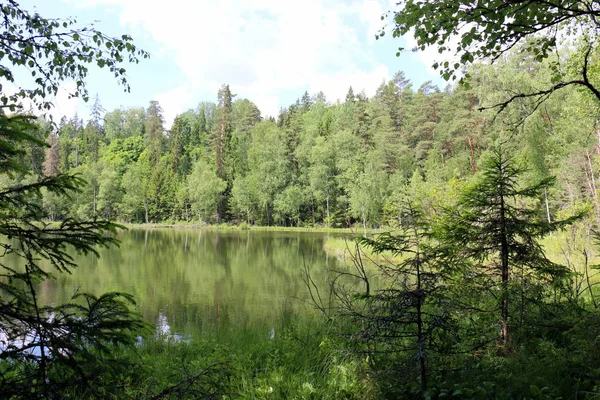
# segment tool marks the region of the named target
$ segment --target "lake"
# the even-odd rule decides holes
[[[132,294],[138,303],[139,312],[162,333],[183,335],[196,334],[203,336],[223,335],[233,331],[250,330],[272,336],[292,318],[296,321],[315,314],[314,309],[307,304],[308,290],[302,278],[304,267],[309,270],[315,283],[326,293],[328,277],[333,275],[331,270],[345,270],[345,266],[323,250],[324,239],[333,234],[300,232],[218,230],[206,229],[134,229],[119,233],[120,246],[100,250],[100,258],[93,256],[76,256],[79,267],[71,274],[57,274],[57,279],[43,282],[39,289],[40,298],[47,304],[66,302],[76,291],[97,294],[110,291],[122,291]]]

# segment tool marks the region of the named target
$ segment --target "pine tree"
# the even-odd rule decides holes
[[[229,86],[224,84],[218,92],[218,105],[216,111],[216,123],[214,127],[215,164],[217,177],[227,182],[227,193],[229,193],[233,182],[229,168],[231,167],[228,163],[230,155],[232,133],[233,127],[233,118],[232,114],[233,108],[233,99],[234,95],[232,95]],[[219,203],[217,214],[217,220],[221,219],[227,211],[226,197],[222,197]]]
[[[227,152],[229,148],[229,142],[231,138],[231,134],[233,129],[233,118],[232,114],[233,110],[233,95],[232,95],[228,85],[223,85],[220,89],[218,93],[217,119],[215,129],[215,158],[216,172],[219,178],[224,179],[226,178],[226,160],[228,155]]]
[[[69,218],[56,225],[42,222],[45,216],[40,199],[42,192],[64,197],[78,191],[85,182],[79,176],[59,174],[42,178],[31,184],[0,187],[0,207],[3,217],[0,221],[0,235],[9,239],[0,244],[4,256],[0,260],[0,268],[3,279],[0,283],[0,335],[7,345],[1,349],[0,358],[4,360],[0,388],[0,398],[41,398],[62,397],[66,390],[83,392],[100,383],[94,381],[94,375],[101,364],[108,375],[118,376],[118,364],[109,363],[111,346],[120,344],[133,345],[139,332],[146,326],[140,316],[130,310],[129,305],[134,302],[130,296],[118,293],[109,293],[98,297],[88,294],[78,294],[66,304],[47,306],[39,302],[36,283],[51,279],[55,273],[71,271],[76,265],[67,250],[72,249],[78,253],[98,255],[98,248],[116,243],[115,236],[117,226],[107,221],[83,221]],[[20,116],[7,117],[0,112],[0,147],[2,151],[0,170],[3,174],[28,173],[18,161],[19,149],[16,144],[23,142],[42,147],[46,144],[27,133],[35,128],[31,118]],[[15,257],[21,261],[18,268],[14,263]]]
[[[455,338],[452,306],[450,288],[452,272],[451,256],[438,241],[432,221],[427,219],[416,204],[409,200],[402,203],[401,223],[394,233],[389,232],[378,235],[374,239],[362,238],[359,243],[373,250],[374,254],[388,254],[400,258],[400,262],[375,262],[375,266],[383,278],[374,293],[370,293],[370,285],[363,296],[355,296],[350,308],[344,311],[361,321],[361,332],[356,337],[363,341],[367,351],[377,362],[375,367],[384,371],[389,368],[393,371],[388,380],[400,379],[406,381],[415,380],[419,387],[417,398],[424,399],[428,390],[433,360],[452,352]],[[354,256],[354,263],[364,271],[362,256],[359,251]],[[365,274],[365,282],[369,282]]]
[[[177,115],[174,120],[173,124],[169,133],[169,144],[170,152],[173,158],[172,166],[175,173],[181,177],[185,176],[189,171],[190,167],[189,154],[187,151],[191,138],[191,132],[192,128],[190,120],[188,116],[181,115]]]
[[[346,95],[345,102],[355,103],[355,95],[352,86],[350,86]]]
[[[146,147],[148,150],[150,162],[154,165],[158,165],[165,143],[164,126],[163,111],[158,102],[153,100],[150,103],[146,112],[147,116],[145,127],[145,137]]]

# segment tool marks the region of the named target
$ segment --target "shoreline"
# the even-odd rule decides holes
[[[297,232],[339,233],[355,234],[360,236],[364,235],[362,229],[358,230],[351,228],[312,227],[293,227],[246,225],[210,225],[195,223],[175,223],[165,224],[159,223],[137,224],[118,222],[117,223],[129,229],[188,229],[211,230],[245,230],[268,231]],[[367,229],[367,234],[373,234],[385,231],[386,230],[381,228],[375,229]]]

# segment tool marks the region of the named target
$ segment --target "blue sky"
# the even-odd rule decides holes
[[[330,102],[344,98],[349,86],[372,95],[383,80],[388,79],[397,71],[404,71],[415,87],[430,79],[441,87],[446,85],[430,67],[436,57],[432,51],[395,55],[398,46],[411,46],[412,38],[393,39],[390,34],[377,41],[374,36],[384,23],[380,18],[385,11],[396,7],[388,0],[306,0],[301,2],[282,0],[230,0],[216,1],[194,0],[49,0],[45,1],[21,0],[20,5],[48,17],[76,17],[80,24],[95,23],[96,28],[110,35],[131,34],[138,46],[150,52],[152,57],[137,64],[126,66],[132,93],[125,93],[108,72],[93,68],[88,79],[88,87],[92,97],[97,93],[104,108],[109,111],[121,106],[147,106],[150,100],[159,100],[168,126],[175,115],[195,106],[201,101],[216,101],[216,93],[221,84],[227,83],[239,98],[248,98],[256,103],[264,115],[276,115],[279,109],[292,103],[307,90],[312,94],[323,91]],[[68,82],[56,101],[55,118],[64,115],[70,116],[76,112],[85,116],[91,106],[79,100],[67,100]]]

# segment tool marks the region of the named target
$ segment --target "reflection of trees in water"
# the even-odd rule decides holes
[[[87,265],[88,258],[77,259],[81,266],[72,277],[62,277],[43,293],[49,298],[68,298],[78,288],[96,293],[107,291],[125,291],[134,295],[146,320],[155,323],[161,314],[169,321],[172,332],[213,331],[218,327],[225,329],[246,328],[259,325],[267,327],[266,334],[290,307],[297,313],[307,312],[296,298],[305,296],[306,290],[299,274],[305,265],[309,268],[317,281],[326,286],[328,269],[337,268],[335,260],[327,257],[323,249],[324,234],[282,232],[188,230],[132,230],[121,235],[122,247],[102,252],[102,258],[93,266]]]

